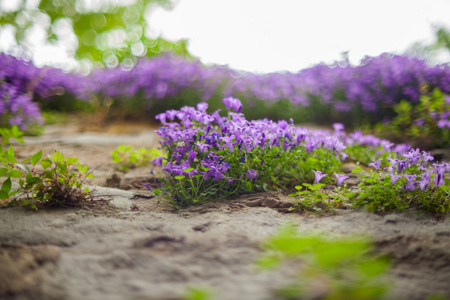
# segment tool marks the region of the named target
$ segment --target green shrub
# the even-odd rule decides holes
[[[2,182],[0,190],[0,205],[19,205],[28,206],[36,209],[40,207],[57,205],[60,206],[72,206],[81,204],[84,201],[92,199],[92,195],[88,188],[83,188],[82,185],[86,178],[94,178],[93,174],[88,171],[88,165],[82,166],[77,160],[77,158],[66,158],[58,151],[46,158],[42,159],[42,150],[36,153],[30,158],[18,163],[11,145],[8,150],[3,156],[7,163],[2,163],[0,170],[0,177],[6,176],[8,178]],[[12,184],[12,178],[18,179],[19,186],[16,190]],[[77,166],[77,172],[71,172],[71,168],[75,165]],[[31,170],[26,164],[31,163]],[[43,168],[39,168],[38,163]]]

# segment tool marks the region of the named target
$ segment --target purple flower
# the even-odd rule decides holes
[[[256,181],[258,175],[257,171],[250,168],[247,173],[247,180],[251,180]]]
[[[429,186],[431,178],[431,174],[430,172],[426,172],[422,174],[422,177],[419,183],[419,188],[422,190],[424,190]]]
[[[381,169],[380,168],[381,159],[380,159],[376,161],[372,163],[371,163],[367,166],[372,167],[373,167],[377,170]]]
[[[339,123],[335,123],[332,125],[334,130],[338,132],[341,131],[343,131],[345,127],[343,124]]]
[[[313,171],[315,174],[315,179],[314,183],[317,184],[319,183],[321,179],[327,176],[327,174],[322,174],[322,172],[320,171],[314,171],[313,169]]]
[[[160,120],[161,123],[165,125],[166,123],[166,114],[164,113],[162,113],[157,115],[156,114],[155,119]]]
[[[208,104],[206,102],[202,102],[202,103],[197,104],[197,110],[201,112],[206,112],[207,108],[208,108]]]
[[[187,119],[182,122],[182,123],[185,127],[186,129],[190,128],[193,124],[189,119]]]
[[[210,146],[204,143],[195,143],[195,144],[198,148],[201,153],[203,153],[207,151],[208,151],[208,150]]]
[[[393,175],[392,173],[391,178],[391,184],[394,185],[395,185],[397,181],[400,177],[399,175]]]
[[[420,118],[414,121],[415,126],[416,125],[420,127],[425,123],[425,120],[422,118]]]
[[[171,161],[167,163],[162,169],[162,170],[167,172],[170,173],[173,171],[173,165]]]
[[[445,165],[443,164],[435,164],[433,165],[435,169],[434,168],[435,175],[434,182],[437,188],[438,187],[442,185],[445,184],[444,175],[445,169]]]
[[[219,171],[216,170],[213,174],[214,180],[217,180],[225,178],[224,174]]]
[[[232,109],[234,111],[240,113],[242,110],[242,105],[240,100],[232,97],[228,97],[223,99],[223,102],[228,110]]]
[[[179,152],[174,152],[172,156],[172,158],[175,158],[177,163],[179,163],[177,164],[181,163],[181,158],[184,156]]]
[[[194,150],[190,150],[188,156],[189,160],[192,162],[193,162],[197,155],[197,152]]]
[[[407,183],[404,186],[404,190],[407,191],[414,191],[416,187],[416,182],[414,180],[416,177],[416,175],[404,175],[403,177],[407,179]]]
[[[336,177],[337,183],[338,186],[342,185],[345,180],[349,178],[350,177],[343,174],[340,174],[334,173],[335,177]]]
[[[408,161],[411,164],[417,164],[417,163],[422,157],[420,153],[420,151],[417,147],[417,149],[412,149],[407,153],[403,155]]]
[[[219,113],[221,110],[219,109],[215,111],[212,115],[212,116],[214,119],[216,123],[218,123],[221,127],[222,125],[222,118]]]
[[[151,160],[156,166],[160,167],[162,166],[162,162],[164,158],[165,157],[160,156],[162,157],[158,157]]]
[[[422,154],[424,162],[430,161],[434,161],[434,158],[430,153],[423,151]]]
[[[398,172],[401,172],[407,167],[408,163],[407,161],[401,160],[396,161],[398,162]]]
[[[178,111],[176,110],[171,109],[173,110],[167,110],[165,114],[167,119],[174,120],[178,113]]]
[[[144,185],[148,190],[152,191],[152,189],[148,183],[144,183]]]
[[[450,120],[442,119],[437,122],[437,126],[442,129],[446,128],[450,128]]]
[[[234,137],[230,136],[227,136],[220,138],[225,142],[225,146],[231,151],[229,152],[234,152],[234,146],[236,143],[237,142],[233,142]]]

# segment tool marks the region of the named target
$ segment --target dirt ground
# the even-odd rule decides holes
[[[15,144],[15,151],[19,157],[26,158],[41,149],[48,153],[58,150],[67,157],[78,157],[82,164],[88,164],[96,177],[87,183],[98,188],[101,199],[78,208],[54,208],[35,211],[19,207],[0,209],[0,299],[99,299],[166,300],[183,299],[189,287],[205,287],[213,292],[213,299],[241,299],[250,300],[277,299],[273,293],[274,289],[291,283],[295,274],[294,268],[284,268],[273,271],[261,271],[254,266],[261,253],[261,242],[277,232],[280,226],[289,222],[296,224],[301,232],[319,232],[336,236],[362,234],[370,236],[375,244],[376,253],[390,255],[393,265],[389,275],[393,288],[388,299],[426,299],[434,294],[450,300],[450,218],[414,213],[376,215],[360,210],[343,210],[327,216],[301,215],[287,211],[292,199],[280,193],[274,192],[244,195],[238,198],[219,201],[202,206],[179,211],[160,204],[143,187],[144,182],[154,184],[149,168],[139,168],[125,174],[117,170],[109,154],[121,144],[150,147],[157,145],[157,139],[150,126],[143,124],[116,124],[100,130],[70,123],[48,126],[43,136],[26,138],[26,145]]]

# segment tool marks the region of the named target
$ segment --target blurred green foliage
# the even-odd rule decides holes
[[[270,238],[263,246],[265,253],[256,264],[263,269],[273,269],[286,263],[293,267],[297,266],[299,270],[297,279],[294,283],[276,291],[276,295],[284,299],[326,299],[330,300],[345,299],[349,300],[376,299],[384,299],[388,296],[390,287],[387,275],[390,268],[390,263],[388,259],[374,254],[372,244],[368,239],[360,237],[350,237],[332,238],[319,234],[299,234],[296,227],[291,223],[281,228],[277,235]]]
[[[429,59],[433,60],[437,56],[440,51],[445,51],[450,53],[450,30],[442,26],[434,28],[435,40],[434,42],[430,44],[426,44],[419,42],[417,42],[410,46],[407,52]]]
[[[375,128],[377,135],[384,135],[390,140],[403,142],[410,141],[414,146],[418,145],[422,149],[445,148],[450,147],[450,129],[448,123],[448,117],[450,114],[450,96],[445,95],[438,88],[420,97],[420,101],[416,104],[403,100],[393,108],[397,115],[391,121],[386,124],[380,123]]]
[[[78,42],[74,55],[76,59],[88,59],[95,62],[101,62],[108,66],[116,66],[120,61],[132,65],[137,57],[144,56],[150,57],[165,52],[171,52],[184,57],[191,57],[187,49],[187,40],[172,42],[160,38],[152,39],[147,36],[148,31],[146,18],[151,7],[157,5],[167,9],[173,8],[170,0],[108,0],[96,1],[74,0],[41,0],[34,4],[29,0],[16,0],[19,4],[11,10],[0,10],[0,27],[8,24],[14,27],[17,45],[25,45],[27,32],[36,25],[43,26],[46,31],[46,39],[50,44],[55,43],[68,32],[60,29],[66,24],[70,24]]]

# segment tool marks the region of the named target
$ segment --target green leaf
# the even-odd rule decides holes
[[[95,178],[95,176],[91,173],[89,173],[84,176],[87,178]]]
[[[9,156],[14,157],[15,155],[14,151],[12,147],[12,145],[10,145],[8,149],[8,152],[7,152]]]
[[[30,169],[26,166],[22,164],[16,164],[16,166],[23,170],[23,171],[27,173],[31,173]]]
[[[82,171],[82,173],[86,173],[88,169],[88,165],[85,165],[82,169],[81,173]]]
[[[8,168],[0,168],[0,177],[5,176],[8,172]]]
[[[60,152],[58,151],[54,151],[56,152],[52,155],[54,156],[51,156],[54,162],[58,162],[60,160],[61,156]]]
[[[11,190],[12,185],[11,181],[12,180],[8,177],[3,183],[0,189],[1,190],[7,193],[9,193]]]
[[[22,176],[22,172],[18,170],[13,170],[8,173],[8,177],[15,178],[20,178]]]
[[[0,190],[0,200],[7,200],[9,197],[9,195],[6,191]]]
[[[9,193],[9,196],[10,198],[14,196],[20,192],[20,189],[16,189],[18,190],[14,190]]]
[[[353,169],[352,172],[353,173],[357,173],[363,171],[363,169],[359,167],[357,167]]]
[[[33,178],[34,178],[31,173],[29,173],[26,175],[26,179],[25,179],[27,184],[29,184],[32,179]]]
[[[40,151],[33,155],[31,159],[31,163],[34,167],[36,165],[38,161],[42,158],[42,150],[40,150]]]
[[[264,269],[273,269],[278,266],[280,265],[280,258],[276,256],[272,255],[265,255],[256,262],[257,266]]]
[[[313,190],[314,191],[319,189],[325,185],[326,184],[322,184],[318,183],[320,184],[315,184],[309,187],[309,189]]]
[[[52,163],[50,159],[48,158],[41,160],[41,166],[45,169],[49,168],[50,166],[51,168]]]
[[[190,288],[187,293],[187,295],[183,298],[186,300],[208,300],[212,298],[212,293],[209,291],[205,289],[195,288]]]
[[[173,177],[178,180],[181,180],[185,178],[185,176],[184,175],[181,175]]]
[[[389,262],[390,261],[385,258],[376,258],[378,259],[374,259],[363,262],[359,267],[359,270],[367,276],[370,277],[374,277],[384,273],[388,270],[389,266]]]
[[[67,171],[67,167],[66,164],[62,163],[64,162],[59,161],[56,163],[58,168],[60,171],[65,173]]]
[[[27,177],[27,184],[29,185],[33,185],[42,181],[41,180],[39,177],[31,177],[29,180]]]
[[[17,163],[17,161],[15,157],[14,151],[12,147],[12,145],[10,145],[6,154],[5,153],[5,158],[11,163]]]
[[[187,172],[188,173],[194,170],[194,168],[187,168],[183,170],[183,172]]]

